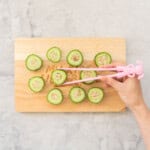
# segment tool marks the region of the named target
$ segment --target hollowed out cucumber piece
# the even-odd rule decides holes
[[[93,87],[95,88],[90,88],[88,92],[88,97],[89,101],[96,104],[101,102],[104,96],[104,93],[102,89],[101,88]]]
[[[73,101],[75,103],[79,103],[83,101],[85,99],[86,95],[86,94],[83,88],[79,87],[74,87],[70,90],[69,94],[71,101]]]
[[[80,78],[83,79],[89,78],[96,77],[97,73],[96,75],[96,71],[81,71],[80,74]],[[93,80],[84,82],[86,84],[90,84],[94,82]]]
[[[55,88],[51,90],[50,90],[47,96],[47,99],[49,103],[56,105],[60,104],[63,100],[63,95],[61,90],[56,88]]]
[[[42,58],[35,54],[32,54],[28,55],[25,61],[26,68],[31,71],[35,71],[40,69],[42,67],[43,63],[43,62]]]
[[[39,76],[35,76],[35,77],[30,78],[28,82],[28,85],[30,89],[34,92],[39,92],[43,90],[45,83],[43,78]]]
[[[67,61],[69,65],[76,67],[80,66],[83,62],[83,56],[81,52],[79,50],[75,49],[73,50],[71,50],[67,56]]]
[[[109,53],[105,52],[101,52],[97,54],[96,55],[94,59],[95,63],[98,67],[104,65],[110,64],[112,61],[111,55]]]
[[[54,70],[52,73],[51,78],[52,82],[56,85],[62,85],[65,81],[67,79],[67,75],[65,71],[61,70]]]

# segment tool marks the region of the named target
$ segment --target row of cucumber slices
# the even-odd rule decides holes
[[[66,72],[62,70],[54,70],[52,73],[51,77],[51,81],[57,86],[62,85],[67,79],[67,72]],[[84,79],[89,78],[96,77],[97,74],[96,71],[81,71],[80,74],[80,79]],[[93,80],[84,82],[86,84],[90,84],[94,82]]]
[[[86,93],[84,89],[80,87],[74,87],[70,90],[69,95],[70,98],[73,102],[78,103],[79,103],[86,99]],[[87,94],[89,101],[93,103],[97,103],[101,102],[101,101],[103,98],[104,94],[102,89],[97,87],[94,87],[89,89]],[[47,99],[49,103],[54,104],[60,104],[63,100],[63,95],[61,90],[57,88],[53,88],[55,89],[50,90],[47,96]],[[41,92],[39,91],[43,90],[45,83],[43,78],[38,76],[36,76],[29,79],[29,88],[34,92]]]
[[[35,77],[30,78],[28,84],[30,89],[34,92],[39,92],[43,90],[45,83],[44,79],[42,77],[38,76],[33,76]],[[66,80],[67,79],[67,75],[65,71],[61,70],[54,70],[52,73],[51,77],[51,81],[57,86],[62,85]],[[80,76],[81,79],[84,79],[90,77],[94,77],[96,76],[96,72],[94,71],[81,71]],[[94,82],[95,81],[89,81],[85,82],[85,84],[90,84]]]
[[[95,87],[89,89],[87,93],[87,96],[86,95],[86,93],[84,89],[80,87],[73,87],[69,92],[69,96],[71,101],[75,103],[79,103],[83,102],[88,96],[89,101],[96,104],[100,103],[102,101],[104,94],[103,90],[101,88]],[[63,94],[61,90],[57,88],[53,88],[55,89],[50,90],[47,96],[47,99],[49,103],[56,105],[62,103],[63,99]]]
[[[66,59],[68,64],[74,67],[76,67],[80,66],[83,62],[84,58],[83,55],[80,50],[76,49],[72,50],[68,53],[68,54]],[[110,64],[112,60],[111,55],[109,53],[105,52],[99,52],[101,53],[97,53],[94,58],[94,61],[97,66],[101,66],[103,65]],[[54,63],[56,63],[60,61],[61,59],[62,53],[60,48],[57,47],[53,47],[48,50],[46,55],[48,59],[49,60]]]
[[[66,59],[68,64],[74,67],[76,67],[80,66],[83,62],[84,58],[82,53],[80,53],[82,52],[76,49],[73,50],[71,50],[68,54]],[[29,55],[26,59],[26,65],[27,69],[31,71],[35,71],[39,70],[42,66],[43,65],[43,61],[41,57],[35,54],[33,54]],[[95,63],[98,67],[103,65],[110,64],[112,61],[111,55],[109,53],[105,52],[100,52],[95,55],[94,60]],[[49,61],[54,62],[52,63],[56,63],[60,61],[61,60],[62,52],[60,48],[56,47],[53,47],[49,49],[48,50],[46,54],[47,57]]]

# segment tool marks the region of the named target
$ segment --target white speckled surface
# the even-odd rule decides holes
[[[0,150],[67,150],[144,150],[145,148],[137,125],[130,111],[123,113],[35,113],[16,113],[14,110],[14,70],[13,66],[14,46],[14,39],[17,37],[125,37],[127,40],[127,57],[128,63],[133,63],[138,59],[144,60],[145,76],[142,83],[146,103],[150,106],[149,82],[150,70],[149,66],[150,48],[150,0],[90,0],[10,0],[0,0],[0,82]]]

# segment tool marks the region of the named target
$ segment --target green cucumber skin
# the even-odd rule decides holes
[[[43,61],[41,57],[35,54],[32,54],[28,55],[25,61],[25,65],[28,70],[31,71],[37,71],[41,69],[43,65]],[[28,66],[27,61],[29,57],[31,57],[34,56],[38,57],[41,61],[41,66],[38,68],[34,70],[30,69]]]
[[[50,90],[47,95],[47,99],[48,103],[55,105],[60,105],[63,101],[64,97],[63,94],[61,90],[57,88],[54,88]],[[60,103],[56,104],[55,104],[48,100],[48,94],[52,91],[54,90],[56,90],[60,91],[61,95],[62,95],[62,99]]]
[[[98,104],[101,103],[104,98],[104,90],[101,88],[97,87],[93,87],[89,89],[88,92],[86,93],[89,93],[90,90],[94,88],[97,88],[103,91],[103,96],[99,102],[95,102],[91,101],[89,96],[88,95],[88,94],[87,95],[89,101],[94,104]]]
[[[88,82],[83,82],[84,84],[89,85],[95,82],[94,80],[92,81],[91,79],[91,82],[87,83]],[[82,79],[81,75],[82,71],[80,73],[80,79]],[[95,73],[97,76],[96,70]]]
[[[84,59],[83,55],[81,51],[77,49],[74,49],[70,51],[67,56],[67,62],[70,66],[74,67],[78,67],[83,63]],[[69,55],[72,51],[76,51],[80,53],[81,55],[81,57],[82,59],[80,64],[76,66],[77,65],[73,65],[69,63],[68,57]]]
[[[57,86],[62,85],[67,79],[67,72],[63,70],[60,71],[63,71],[65,74],[65,78],[64,82],[60,84],[56,84],[52,77],[53,72],[55,71],[57,70],[55,70],[53,71],[52,70],[51,77],[51,81]]]
[[[72,102],[76,104],[82,103],[86,98],[87,96],[85,91],[86,90],[78,86],[75,86],[71,88],[69,92],[69,97],[71,101]],[[84,99],[83,100],[79,102],[74,102],[76,101],[72,100],[71,94],[71,90],[74,88],[79,88],[83,90],[85,95]]]
[[[110,63],[109,64],[113,63],[112,62],[112,58],[111,55],[107,52],[100,52],[96,54],[94,58],[94,61],[97,67],[99,67],[99,66],[96,61],[96,57],[101,54],[105,54],[109,55],[110,59]]]
[[[28,86],[32,92],[36,93],[40,92],[44,89],[45,85],[45,83],[44,79],[40,76],[33,76],[35,77],[31,77],[28,82]],[[39,91],[38,92],[33,90],[30,86],[30,81],[34,78],[41,78],[42,79],[44,84],[43,83],[43,88]]]
[[[62,55],[61,49],[59,47],[53,46],[55,47],[52,47],[47,50],[46,56],[48,60],[54,63],[56,63],[60,62]],[[49,58],[48,55],[49,51],[53,48],[57,48],[58,49],[60,53],[60,57],[58,61],[54,61]]]

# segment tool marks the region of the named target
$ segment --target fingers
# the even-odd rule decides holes
[[[122,83],[112,78],[103,77],[102,79],[101,77],[101,81],[102,81],[107,84],[111,86],[117,90],[121,89],[122,87]]]
[[[109,78],[105,77],[102,77],[101,80],[102,81],[107,85],[111,86],[117,90],[120,90],[118,89],[122,88],[122,82],[124,82],[127,78],[126,77],[118,79]],[[102,68],[115,68],[117,66],[124,66],[125,64],[126,63],[118,62],[112,62],[114,63],[102,66]]]

